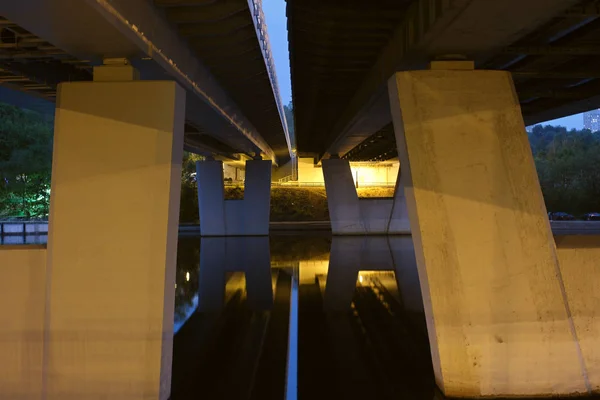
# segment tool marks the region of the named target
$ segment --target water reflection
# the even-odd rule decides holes
[[[326,271],[316,269],[312,283],[305,274],[300,285],[298,378],[299,382],[298,394],[301,399],[320,399],[343,398],[349,399],[390,398],[431,399],[438,395],[434,382],[415,258],[411,237],[333,237],[329,264]]]
[[[186,321],[174,338],[172,399],[196,399],[200,394],[206,398],[231,399],[280,399],[284,397],[286,378],[288,331],[292,268],[270,268],[269,237],[229,237],[222,238],[182,239],[179,250],[178,293],[181,285],[181,292],[176,305],[179,324]],[[195,271],[191,271],[195,262]]]
[[[404,396],[416,399],[432,399],[439,394],[435,388],[414,251],[410,237],[285,237],[274,237],[181,239],[177,278],[177,318],[182,327],[175,337],[172,394],[173,399],[195,398],[200,394],[207,398],[284,399],[286,386],[297,376],[297,394],[300,399],[365,398],[397,398]],[[292,275],[299,268],[298,325],[290,322],[290,299]],[[299,344],[296,352],[287,357],[290,337]]]

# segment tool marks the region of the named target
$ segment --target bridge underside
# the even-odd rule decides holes
[[[140,72],[140,78],[147,80],[175,79],[188,90],[185,145],[187,149],[198,153],[232,156],[237,153],[260,153],[276,162],[286,162],[289,158],[288,134],[269,47],[261,9],[246,0],[204,2],[156,0],[152,4],[135,2],[117,2],[106,7],[95,1],[81,2],[74,6],[69,1],[57,0],[49,1],[28,0],[22,4],[8,4],[0,7],[0,64],[0,98],[9,103],[34,109],[52,115],[57,85],[62,82],[92,81],[92,68],[108,57],[126,57]],[[37,8],[39,15],[47,11],[44,21],[28,11]],[[30,100],[13,92],[16,90],[32,95]]]
[[[397,157],[385,84],[394,71],[426,68],[427,62],[440,56],[458,54],[475,61],[477,69],[507,70],[512,73],[526,125],[528,125],[600,107],[600,49],[600,8],[597,1],[570,1],[530,2],[510,1],[491,6],[487,1],[459,2],[451,8],[446,2],[408,1],[388,1],[365,4],[353,0],[341,6],[335,1],[307,1],[288,0],[288,24],[298,151],[328,157],[332,154],[338,154],[352,161],[383,160]]]

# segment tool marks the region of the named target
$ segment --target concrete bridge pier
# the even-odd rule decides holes
[[[322,165],[332,230],[333,235],[351,235],[402,234],[410,234],[403,184],[404,182],[400,170],[393,198],[367,198],[359,199],[353,179],[349,161],[342,159],[324,159]]]
[[[268,160],[246,160],[246,168],[243,200],[224,200],[223,161],[207,160],[196,162],[197,173],[200,232],[202,236],[252,236],[269,235],[270,200],[271,170],[272,162]]]
[[[184,127],[185,93],[174,81],[131,81],[135,74],[129,66],[103,66],[93,82],[72,82],[59,85],[56,113],[47,256],[44,334],[44,399],[69,399],[167,399],[170,393],[172,342],[174,318],[174,292]]]
[[[584,361],[566,295],[556,250],[516,93],[510,72],[473,70],[470,62],[432,63],[431,70],[396,73],[389,81],[389,94],[400,161],[406,180],[406,198],[424,304],[436,380],[440,388],[450,397],[516,397],[585,394],[591,390],[587,365]]]

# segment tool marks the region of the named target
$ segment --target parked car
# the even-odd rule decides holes
[[[563,212],[550,212],[549,214],[548,212],[549,219],[555,221],[571,221],[576,219],[573,215]]]
[[[600,213],[593,212],[584,215],[584,220],[589,221],[600,221]]]

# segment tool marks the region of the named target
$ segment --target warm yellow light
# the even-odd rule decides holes
[[[189,281],[190,279],[190,273],[188,272],[186,272],[186,281]]]
[[[359,282],[362,283],[363,281],[363,276],[361,275],[359,275]]]

